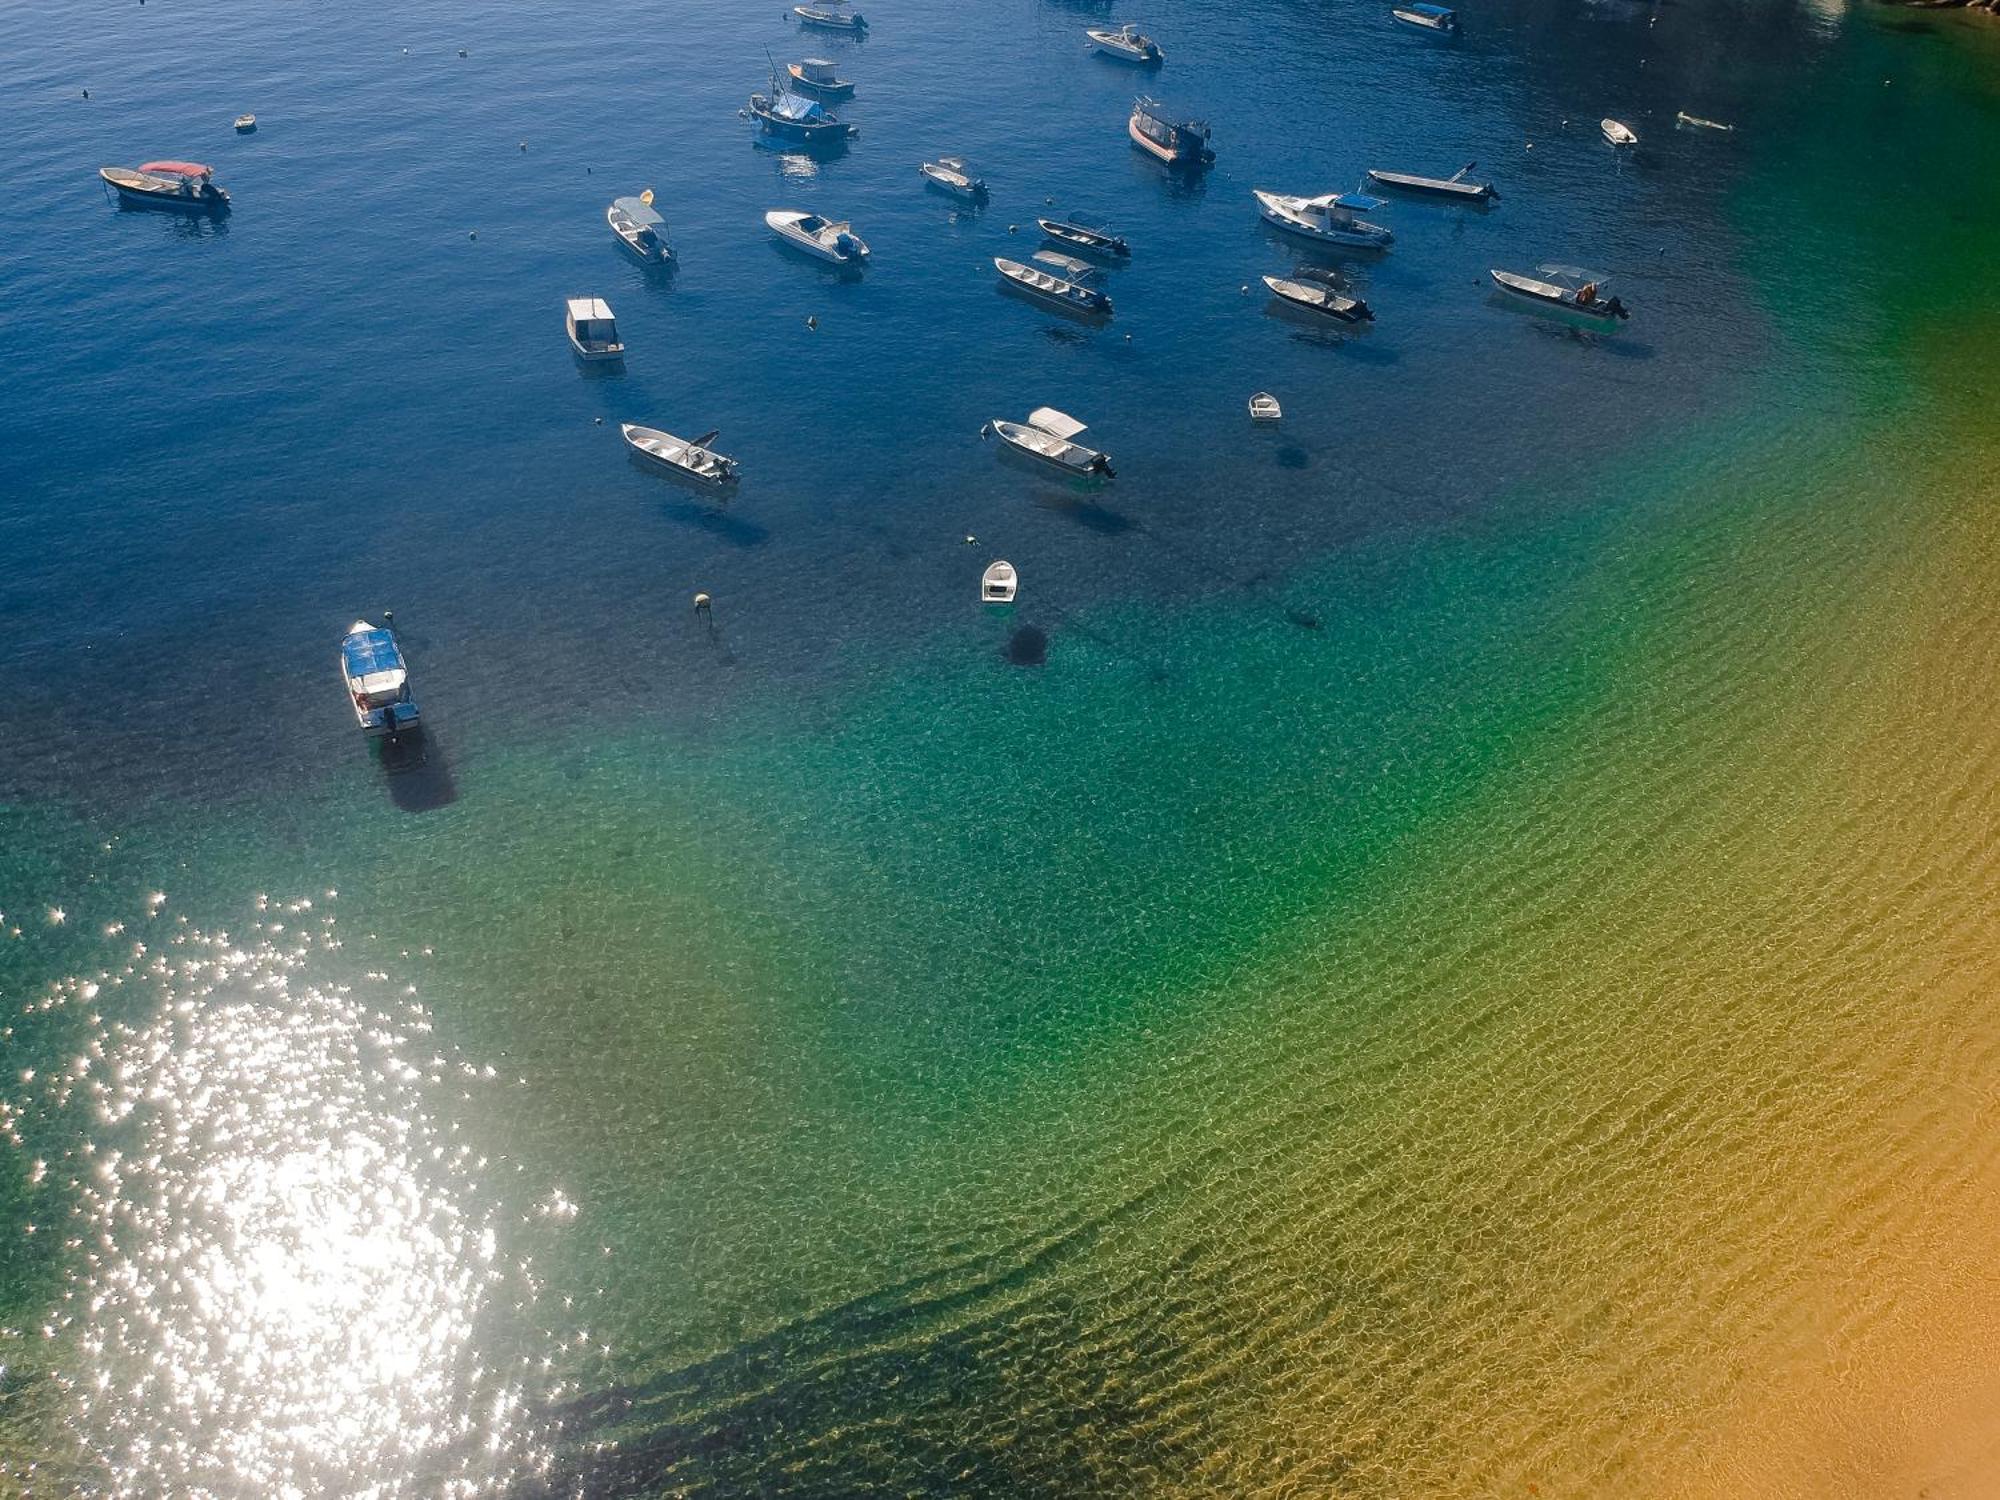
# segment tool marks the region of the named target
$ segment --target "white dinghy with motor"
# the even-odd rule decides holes
[[[990,431],[1012,449],[1076,477],[1116,477],[1106,455],[1071,440],[1088,428],[1086,424],[1054,408],[1042,407],[1031,412],[1024,423],[994,418],[982,430],[982,437]]]
[[[985,569],[981,581],[981,601],[987,603],[1011,603],[1016,597],[1018,577],[1013,565],[1005,560],[996,560]]]
[[[1032,258],[1038,265],[1028,265],[1003,257],[995,257],[993,263],[1007,286],[1024,294],[1088,318],[1108,318],[1112,312],[1111,298],[1095,285],[1098,270],[1084,262],[1052,251],[1037,251]]]
[[[1637,146],[1639,137],[1630,127],[1617,120],[1607,117],[1600,122],[1600,129],[1605,138],[1612,146],[1621,148]]]
[[[676,475],[710,488],[724,488],[738,479],[739,463],[708,448],[719,434],[715,429],[691,441],[661,430],[634,424],[620,424],[623,438],[635,455]]]

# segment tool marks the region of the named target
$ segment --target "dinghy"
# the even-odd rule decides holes
[[[1629,312],[1617,296],[1603,297],[1602,292],[1609,278],[1574,266],[1545,265],[1538,267],[1540,278],[1496,269],[1489,272],[1492,279],[1503,291],[1531,302],[1594,320],[1608,325],[1629,318]]]
[[[572,298],[566,300],[565,326],[569,340],[577,356],[585,361],[598,362],[622,359],[624,352],[612,311],[607,303],[598,298]]]
[[[1140,33],[1136,25],[1126,24],[1114,30],[1106,28],[1088,28],[1086,34],[1093,50],[1102,55],[1121,61],[1142,65],[1154,65],[1164,61],[1163,52],[1153,40]]]
[[[1070,440],[1086,430],[1087,425],[1053,408],[1043,407],[1031,412],[1024,423],[994,418],[982,432],[990,430],[1012,449],[1076,477],[1115,477],[1107,456]]]
[[[1460,29],[1454,10],[1434,3],[1418,3],[1409,6],[1392,8],[1392,18],[1402,24],[1439,36],[1456,36]]]
[[[858,33],[866,30],[867,22],[860,13],[841,9],[843,0],[814,0],[814,2],[795,5],[792,12],[803,24],[829,30]]]
[[[140,168],[101,167],[100,178],[116,190],[121,202],[149,207],[159,207],[191,212],[221,213],[230,210],[230,195],[214,183],[210,166],[174,160],[144,163]]]
[[[1282,408],[1276,397],[1267,392],[1257,392],[1249,399],[1248,410],[1253,421],[1266,422],[1276,422],[1282,419]]]
[[[855,88],[854,82],[838,79],[834,62],[824,59],[810,58],[800,62],[788,64],[787,69],[793,87],[823,98],[844,98],[853,96]]]
[[[622,244],[640,259],[650,264],[672,260],[674,252],[665,238],[666,222],[653,206],[653,192],[649,189],[636,197],[622,197],[614,200],[606,211],[606,221]]]
[[[254,113],[245,113],[235,118],[233,127],[237,133],[250,133],[255,131],[257,127],[257,119]]]
[[[1329,193],[1311,197],[1286,196],[1253,188],[1263,218],[1279,228],[1311,240],[1350,248],[1384,249],[1394,240],[1389,229],[1357,218],[1357,213],[1386,207],[1382,200],[1360,194]]]
[[[1327,278],[1304,279],[1264,276],[1262,280],[1272,293],[1287,303],[1344,322],[1373,321],[1374,314],[1366,302],[1346,295],[1333,286]]]
[[[1157,101],[1143,96],[1137,100],[1128,122],[1128,134],[1133,143],[1155,159],[1170,167],[1191,168],[1207,166],[1215,160],[1210,143],[1210,128],[1200,120],[1177,120]]]
[[[1683,111],[1677,113],[1676,119],[1678,124],[1682,126],[1726,133],[1734,132],[1736,128],[1733,124],[1728,124],[1701,117]]]
[[[661,430],[633,424],[621,424],[621,432],[630,449],[641,458],[674,474],[711,488],[721,488],[738,480],[738,461],[713,452],[708,446],[719,434],[713,430],[691,442]]]
[[[1467,175],[1476,167],[1476,163],[1469,163],[1450,177],[1442,179],[1398,172],[1369,169],[1366,176],[1372,183],[1381,187],[1481,204],[1497,199],[1498,195],[1491,184],[1470,180]]]
[[[982,202],[989,196],[983,180],[970,175],[963,159],[955,157],[942,157],[920,164],[919,171],[928,184],[963,200],[971,202]]]
[[[1128,259],[1131,253],[1126,240],[1108,231],[1107,226],[1079,216],[1066,221],[1039,217],[1036,224],[1048,238],[1077,250],[1115,259]]]
[[[1008,561],[996,560],[985,569],[981,581],[981,600],[987,603],[1010,603],[1015,599],[1018,581],[1016,570]]]
[[[772,210],[763,215],[766,224],[781,242],[821,259],[840,265],[858,265],[867,259],[870,249],[846,221],[832,222],[818,215],[800,211]]]
[[[410,691],[407,666],[392,629],[357,619],[340,646],[340,672],[352,709],[365,736],[391,737],[419,728],[421,715]]]
[[[1601,131],[1607,141],[1615,147],[1630,147],[1638,144],[1638,137],[1631,128],[1616,120],[1608,117],[1600,122]]]
[[[1094,268],[1081,261],[1049,251],[1037,251],[1033,258],[1040,266],[1025,265],[1004,257],[995,257],[993,264],[1009,285],[1027,294],[1074,312],[1107,318],[1113,310],[1110,298],[1092,283],[1097,274]]]

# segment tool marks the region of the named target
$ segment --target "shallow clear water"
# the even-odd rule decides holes
[[[2000,124],[1972,37],[1785,10],[1501,8],[1444,51],[1360,8],[1159,6],[1142,17],[1170,52],[1154,88],[1215,122],[1216,170],[1177,190],[1123,140],[1133,75],[1082,53],[1083,8],[885,12],[858,47],[721,7],[644,14],[287,16],[157,5],[4,34],[23,223],[1,251],[0,343],[39,373],[0,384],[11,568],[0,579],[1,949],[11,1081],[0,1462],[49,1490],[660,1493],[1388,1493],[1633,1492],[1667,1470],[1812,1331],[1839,1360],[1919,1278],[1909,1224],[1951,1225],[1985,1135],[1935,1102],[1991,1086],[1991,804],[1990,435],[1963,394],[1992,381],[1994,313],[1958,269],[1992,244],[1993,209],[1953,190],[2000,159]],[[1308,338],[1238,289],[1297,258],[1256,223],[1248,189],[1347,187],[1368,164],[1445,172],[1475,157],[1505,195],[1483,215],[1399,201],[1394,251],[1356,272],[1381,319],[1353,339]],[[1107,329],[1080,331],[997,293],[988,264],[1047,198],[1114,216],[1138,247]],[[330,659],[349,618],[395,607],[436,734],[423,772],[390,777],[352,736]],[[853,147],[807,173],[734,116],[764,46],[837,57],[860,83]],[[1488,301],[1487,265],[1595,260],[1638,311],[1614,340],[1579,339]],[[1001,464],[977,427],[1048,400],[1088,418],[1120,466],[1114,486],[1078,492]],[[103,203],[93,168],[163,154],[210,158],[239,207],[209,232]],[[749,476],[725,511],[626,464],[615,422],[721,429]],[[759,214],[787,202],[854,218],[875,263],[845,284],[768,246]],[[682,267],[650,283],[602,229],[603,201],[650,184],[670,217]],[[583,375],[560,340],[560,297],[606,295],[633,349],[622,375]],[[969,217],[918,186],[918,159],[968,154],[995,197]],[[1012,615],[979,612],[977,572],[996,553],[1023,571]],[[1603,112],[1634,122],[1645,144],[1621,160],[1595,134]],[[1241,404],[1258,387],[1285,399],[1282,427],[1252,430]],[[1743,122],[1731,137],[1675,134],[1675,108]],[[343,1396],[309,1422],[299,1393],[333,1370]],[[1002,650],[1025,627],[1046,638],[1038,667]],[[94,1183],[101,1152],[145,1165]]]

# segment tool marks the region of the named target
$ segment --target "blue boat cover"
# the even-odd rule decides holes
[[[363,677],[380,672],[404,669],[404,664],[392,633],[388,629],[377,628],[349,635],[343,642],[343,657],[349,678]]]
[[[666,222],[656,210],[636,196],[616,198],[613,205],[623,212],[637,225],[643,228],[658,228]]]
[[[1451,8],[1432,3],[1414,3],[1406,7],[1410,12],[1440,19],[1452,17],[1455,13]]]
[[[772,103],[770,112],[776,117],[801,123],[820,123],[830,118],[820,104],[801,95],[787,92],[779,95]]]

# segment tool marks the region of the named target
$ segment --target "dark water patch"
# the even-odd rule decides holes
[[[392,741],[381,741],[379,755],[391,801],[398,810],[411,814],[439,810],[456,802],[458,793],[451,767],[434,730],[424,730]]]
[[[1275,459],[1279,467],[1290,470],[1303,470],[1311,466],[1312,460],[1306,450],[1296,445],[1288,444],[1279,448]]]
[[[716,505],[702,505],[686,500],[664,500],[660,510],[667,518],[678,524],[699,529],[735,548],[749,549],[761,546],[769,541],[771,533],[761,524],[736,515]]]
[[[1042,629],[1033,625],[1023,625],[1014,630],[1009,637],[1005,649],[1006,656],[1010,663],[1019,666],[1041,666],[1047,661],[1048,637]]]

